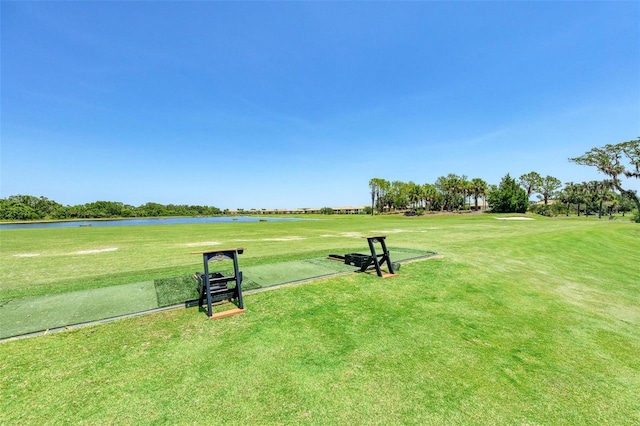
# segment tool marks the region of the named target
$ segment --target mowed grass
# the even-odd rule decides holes
[[[491,215],[414,218],[390,217],[349,217],[322,221],[117,229],[75,229],[68,233],[2,233],[2,295],[7,298],[29,294],[30,288],[14,278],[29,276],[14,264],[26,260],[44,272],[48,264],[62,275],[34,279],[34,291],[45,293],[107,285],[111,279],[124,283],[200,270],[201,258],[187,252],[206,249],[185,244],[218,241],[223,246],[245,246],[240,265],[266,264],[276,259],[302,259],[335,252],[366,251],[366,241],[356,236],[385,232],[389,245],[436,251],[444,257],[405,265],[396,278],[382,279],[364,274],[345,275],[246,296],[247,314],[212,322],[196,309],[180,309],[71,331],[0,344],[0,424],[60,423],[115,424],[562,424],[640,424],[640,226],[613,221],[540,218],[533,221],[498,221]],[[69,253],[110,247],[119,250],[83,255]],[[13,254],[36,252],[39,238],[43,244],[38,257],[22,258]]]

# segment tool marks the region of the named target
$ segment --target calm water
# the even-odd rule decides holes
[[[160,218],[119,219],[117,220],[89,220],[75,221],[53,222],[41,222],[14,224],[0,224],[0,230],[7,229],[46,228],[96,227],[113,226],[132,226],[155,225],[190,224],[207,224],[237,222],[250,222],[267,221],[271,222],[282,221],[288,221],[309,220],[311,219],[289,218],[273,218],[275,217],[262,218],[246,216],[222,216],[220,217],[182,217]]]

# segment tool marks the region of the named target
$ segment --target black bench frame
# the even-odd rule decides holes
[[[391,261],[389,252],[386,246],[385,240],[386,236],[368,236],[367,239],[371,254],[368,259],[361,267],[360,272],[365,272],[372,264],[375,266],[376,272],[379,277],[383,277],[383,273],[380,267],[386,263],[390,274],[395,274],[393,263]],[[374,243],[380,243],[382,251],[382,254],[377,254],[375,248]]]
[[[244,250],[243,248],[229,249],[199,252],[193,254],[203,254],[204,273],[196,273],[196,277],[198,281],[198,287],[199,297],[198,306],[203,307],[205,297],[207,301],[207,313],[210,318],[213,317],[213,303],[224,300],[236,300],[239,309],[244,309],[241,285],[243,276],[238,266],[238,260],[237,255],[242,254]],[[226,276],[219,272],[209,272],[209,262],[212,261],[228,260],[232,260],[234,268],[233,276]],[[234,287],[227,287],[229,282],[236,282]]]

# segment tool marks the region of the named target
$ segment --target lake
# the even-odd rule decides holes
[[[0,224],[0,230],[7,229],[46,228],[96,227],[113,226],[133,226],[156,225],[189,224],[208,224],[238,222],[255,222],[264,221],[275,222],[288,221],[311,220],[313,219],[291,218],[267,217],[239,216],[218,216],[214,217],[179,217],[157,218],[114,219],[86,220],[63,221],[20,223],[10,223]]]

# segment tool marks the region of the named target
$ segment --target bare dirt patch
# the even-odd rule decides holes
[[[23,254],[16,254],[12,256],[15,257],[19,257],[24,258],[40,256],[40,254],[38,253],[25,253]]]
[[[246,242],[267,241],[274,241],[281,242],[294,241],[298,241],[307,239],[308,238],[297,236],[290,236],[286,237],[276,237],[272,238],[256,239],[234,239],[229,241],[238,242]]]
[[[341,234],[342,237],[353,238],[361,238],[365,235],[359,232],[345,232]]]
[[[371,231],[372,233],[379,234],[383,234],[381,235],[388,234],[392,234],[408,232],[416,232],[403,229],[393,229],[391,230],[385,230]]]
[[[221,242],[213,241],[202,241],[204,242],[199,242],[187,243],[183,244],[183,246],[190,247],[209,246],[221,245]]]
[[[260,240],[263,241],[295,241],[304,240],[307,238],[295,236],[290,236],[292,237],[271,238],[267,238]]]
[[[107,248],[97,249],[88,250],[84,250],[76,252],[75,254],[83,254],[81,255],[88,254],[92,254],[108,252],[116,251],[119,249],[116,247],[111,247]]]

